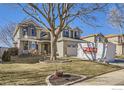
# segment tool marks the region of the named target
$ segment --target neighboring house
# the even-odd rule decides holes
[[[82,37],[81,38],[81,39],[86,41],[89,42],[93,42],[98,43],[96,42],[100,43],[104,43],[108,42],[107,38],[102,34],[100,33],[98,34],[93,34],[88,36]]]
[[[116,55],[124,55],[124,35],[116,35],[110,34],[112,35],[107,35],[105,36],[100,33],[101,34],[95,34],[84,37],[81,37],[81,39],[89,42],[96,42],[94,43],[100,42],[104,43],[109,42],[116,44]]]
[[[50,32],[45,31],[43,28],[38,25],[35,21],[31,20],[27,20],[25,21],[24,21],[17,25],[17,26],[13,35],[14,37],[14,46],[18,48],[19,50],[19,55],[23,54],[34,53],[41,54],[45,52],[48,54],[50,54],[50,46],[51,48],[50,41]],[[67,56],[75,56],[77,53],[77,44],[78,42],[82,42],[84,41],[80,40],[80,36],[81,30],[78,28],[70,29],[72,28],[65,30],[60,33],[57,43],[57,52],[60,57]]]
[[[124,35],[116,35],[110,34],[112,35],[108,35],[105,37],[109,40],[108,41],[113,43],[116,44],[116,54],[119,55],[124,55]]]

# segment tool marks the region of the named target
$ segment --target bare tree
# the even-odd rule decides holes
[[[84,23],[88,24],[89,25],[93,25],[91,20],[95,20],[95,16],[92,15],[93,12],[101,11],[107,4],[64,4],[66,3],[59,4],[61,3],[57,4],[52,4],[54,3],[46,4],[39,4],[41,3],[34,4],[30,3],[28,4],[18,4],[23,10],[26,13],[42,25],[45,29],[51,33],[51,55],[50,60],[56,60],[56,52],[58,35],[72,23],[75,19],[79,19]]]
[[[15,29],[16,24],[12,22],[10,22],[10,23],[4,26],[1,26],[0,29],[0,41],[2,42],[9,47],[12,47],[14,39],[13,37],[13,33]]]
[[[120,36],[120,39],[121,43],[123,39],[123,35],[124,21],[124,16],[122,12],[117,8],[116,10],[115,8],[113,9],[109,12],[109,18],[108,16],[109,20],[108,18],[110,24],[114,27],[118,29],[119,29],[119,31],[122,36]]]
[[[109,21],[112,26],[116,28],[119,28],[120,33],[123,34],[122,28],[124,27],[124,15],[117,9],[112,9],[109,13]]]

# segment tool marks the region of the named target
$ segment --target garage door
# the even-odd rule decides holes
[[[67,48],[67,55],[70,56],[77,56],[77,47],[69,46]]]

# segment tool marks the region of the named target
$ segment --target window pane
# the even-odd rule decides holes
[[[27,35],[27,31],[28,31],[27,27],[25,27],[21,30],[23,31],[23,35]]]
[[[64,31],[64,37],[69,37],[69,31]]]
[[[45,32],[41,32],[40,36],[41,38],[47,35],[47,33]]]
[[[32,36],[36,36],[36,32],[35,29],[32,28],[31,31],[32,29]]]
[[[27,41],[23,43],[24,45],[24,50],[28,50],[28,42]]]

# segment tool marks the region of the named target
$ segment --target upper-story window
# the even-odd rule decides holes
[[[79,33],[76,31],[74,32],[75,38],[79,38]]]
[[[34,25],[32,23],[30,26],[29,24],[29,28],[31,32],[31,36],[36,36],[36,30]]]
[[[71,35],[70,35],[72,39],[73,37],[73,31],[70,31]]]
[[[47,33],[45,32],[41,32],[40,35],[41,38],[47,35]]]
[[[27,35],[28,33],[28,29],[29,28],[25,27],[21,30],[23,31],[23,36]]]
[[[63,32],[63,36],[65,37],[69,37],[69,32],[70,31],[66,30],[64,31]]]

